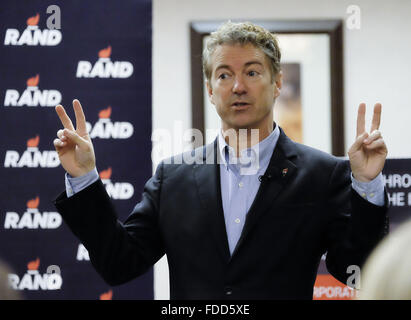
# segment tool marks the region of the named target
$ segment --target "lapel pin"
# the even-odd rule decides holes
[[[288,170],[288,168],[284,168],[282,171],[282,175],[283,177],[287,174]]]

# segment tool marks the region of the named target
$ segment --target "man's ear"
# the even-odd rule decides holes
[[[209,98],[210,102],[214,105],[213,96],[213,90],[209,81],[210,80],[206,80],[207,93],[208,93]]]
[[[276,99],[280,94],[280,90],[282,87],[283,74],[282,71],[279,71],[276,75],[274,81],[275,81],[274,96]]]

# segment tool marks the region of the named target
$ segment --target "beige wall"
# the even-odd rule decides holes
[[[371,107],[376,102],[382,102],[383,112],[381,129],[389,150],[389,157],[411,157],[411,105],[409,77],[411,70],[411,43],[409,34],[411,30],[411,1],[357,0],[346,1],[342,0],[289,0],[285,1],[269,0],[153,0],[153,129],[159,128],[173,130],[174,121],[180,121],[183,129],[191,127],[190,56],[189,22],[195,20],[254,19],[346,19],[349,15],[346,11],[349,5],[357,5],[361,10],[361,28],[357,30],[344,29],[344,42],[345,138],[347,151],[355,136],[357,106],[361,102],[366,102],[368,109],[367,120],[371,119]],[[166,261],[162,260],[155,266],[155,291],[157,299],[168,299],[168,274]]]

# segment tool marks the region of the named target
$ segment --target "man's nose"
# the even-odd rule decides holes
[[[233,93],[238,94],[236,95],[241,95],[245,93],[246,93],[246,86],[242,77],[236,77],[233,86]]]

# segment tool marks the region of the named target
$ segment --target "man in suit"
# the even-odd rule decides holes
[[[91,262],[102,277],[111,285],[124,283],[142,274],[167,253],[170,275],[171,299],[311,299],[317,270],[321,257],[325,252],[328,270],[343,283],[348,278],[347,269],[351,264],[361,266],[370,252],[387,231],[386,201],[381,173],[387,154],[387,149],[379,131],[381,104],[375,105],[370,135],[365,131],[365,105],[361,104],[358,111],[357,138],[348,153],[350,161],[343,161],[320,151],[291,141],[273,121],[273,107],[282,85],[282,74],[280,68],[280,51],[275,37],[264,29],[249,23],[236,24],[228,22],[212,34],[203,57],[208,94],[221,119],[221,131],[213,143],[185,154],[168,159],[159,164],[154,175],[145,185],[141,200],[124,223],[118,221],[113,207],[96,170],[93,146],[86,129],[84,113],[78,99],[73,102],[77,126],[76,130],[62,106],[55,107],[65,129],[58,131],[54,144],[66,173],[66,191],[57,198],[55,203],[64,220],[89,251]]]

